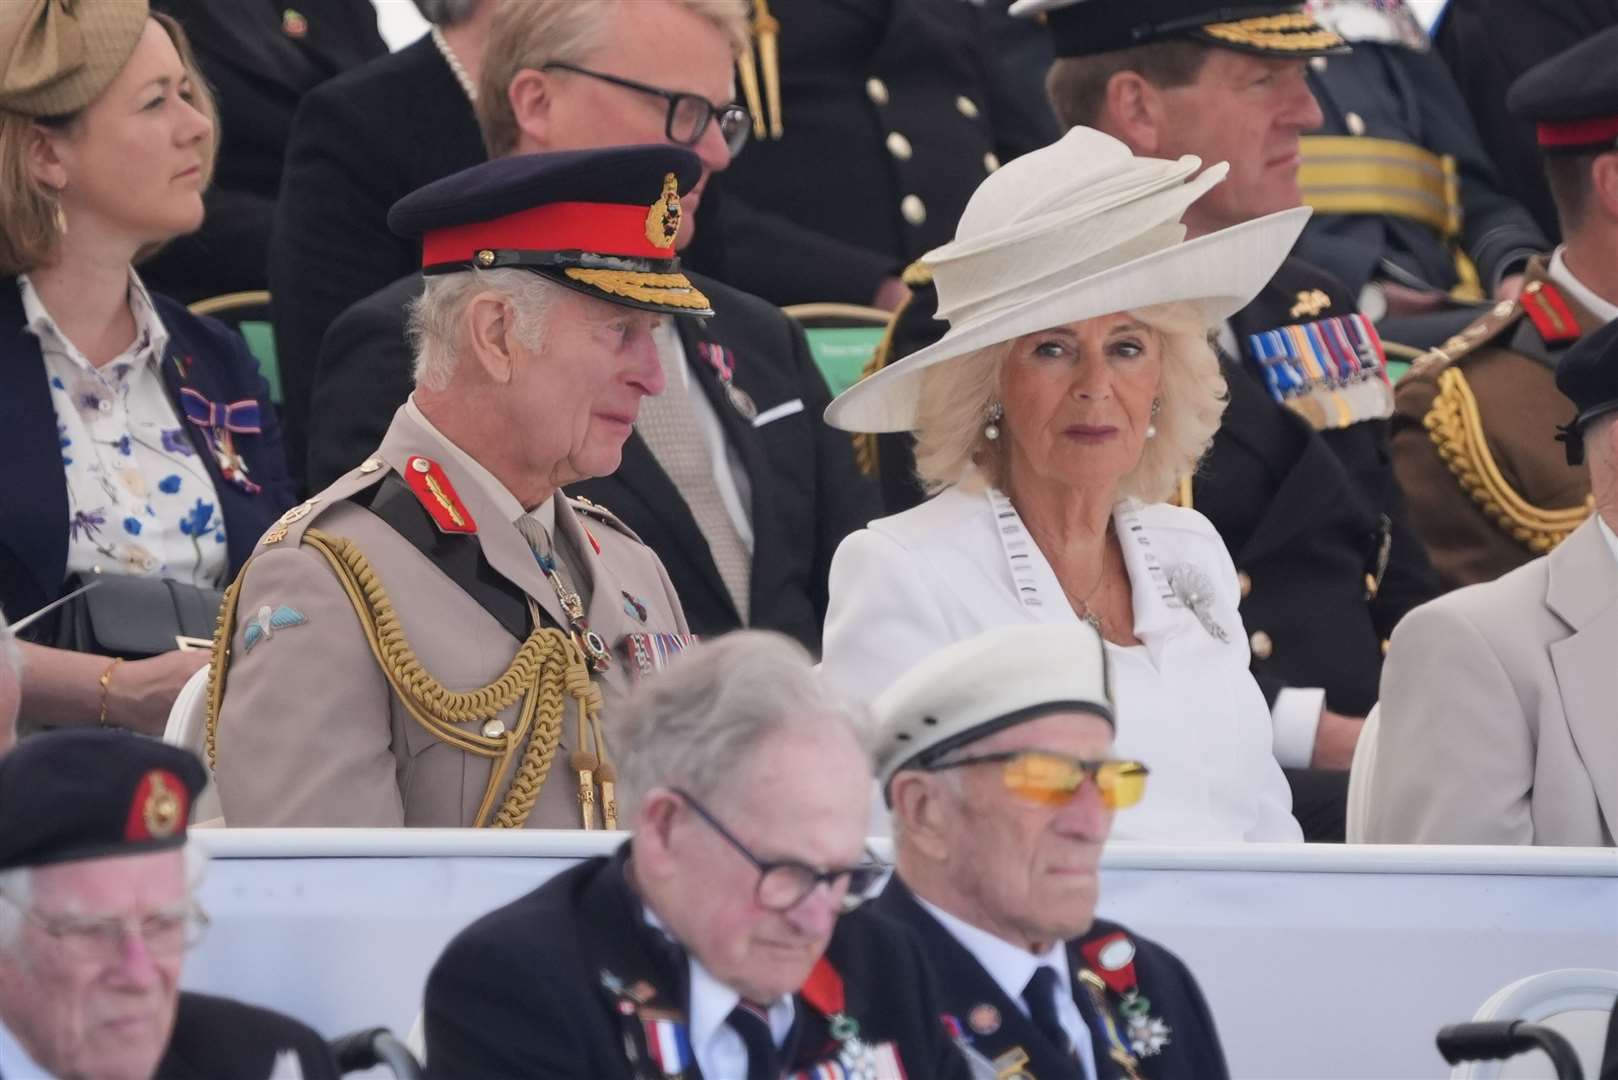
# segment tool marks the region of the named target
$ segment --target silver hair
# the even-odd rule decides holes
[[[11,954],[19,941],[26,914],[33,906],[33,874],[37,867],[25,866],[0,870],[0,913],[0,953]],[[194,894],[206,873],[210,860],[208,853],[201,845],[187,842],[182,849],[185,865],[185,878],[188,896]]]
[[[431,24],[441,27],[455,26],[467,20],[475,11],[481,0],[412,0],[422,17]]]
[[[1136,468],[1120,481],[1118,494],[1157,503],[1171,497],[1181,480],[1192,475],[1217,431],[1226,401],[1227,386],[1207,336],[1209,329],[1197,309],[1187,303],[1151,305],[1128,313],[1159,334],[1163,348],[1161,409],[1154,421],[1158,436],[1146,444]],[[983,436],[986,418],[1001,389],[1001,370],[1013,343],[1002,342],[932,367],[922,374],[915,429],[917,474],[930,493],[958,484],[983,482],[1004,488],[1003,434],[997,445]],[[999,423],[1003,430],[1016,421],[1009,415]]]
[[[622,819],[629,820],[644,794],[655,787],[678,787],[703,800],[720,794],[737,778],[749,756],[768,735],[800,725],[822,729],[829,724],[842,725],[863,749],[869,724],[864,707],[840,698],[821,680],[807,651],[799,643],[777,632],[740,630],[699,645],[656,676],[644,681],[612,711]]]
[[[422,294],[409,305],[407,332],[414,354],[413,373],[416,385],[433,391],[446,389],[458,366],[459,324],[470,301],[480,293],[492,291],[508,297],[516,313],[518,338],[528,347],[537,350],[543,340],[546,318],[563,287],[523,269],[506,268],[491,270],[471,270],[427,277]]]

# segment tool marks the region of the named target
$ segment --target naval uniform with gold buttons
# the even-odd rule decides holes
[[[774,112],[765,101],[751,142],[716,184],[724,190],[725,280],[777,304],[823,301],[869,304],[881,282],[927,251],[948,241],[972,191],[1001,162],[1053,140],[1058,134],[1053,117],[997,117],[1013,108],[995,92],[987,50],[988,18],[976,5],[953,0],[770,0],[767,11],[778,23],[780,109]]]
[[[579,827],[593,802],[592,824],[602,825],[613,792],[577,770],[576,751],[610,759],[610,726],[600,714],[600,690],[624,687],[648,658],[635,655],[635,643],[654,651],[688,633],[678,600],[657,557],[607,511],[557,495],[552,499],[556,561],[584,604],[589,626],[610,654],[604,671],[591,670],[587,651],[566,646],[573,623],[537,556],[484,475],[406,404],[374,457],[289,514],[266,534],[239,580],[216,649],[216,718],[209,735],[224,816],[235,826],[473,826]],[[551,667],[536,677],[522,656]]]

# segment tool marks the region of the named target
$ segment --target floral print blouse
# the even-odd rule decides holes
[[[228,568],[226,538],[213,481],[167,394],[160,372],[169,335],[137,275],[131,272],[129,300],[137,327],[136,337],[122,353],[98,369],[62,334],[25,275],[18,277],[27,329],[39,340],[51,391],[68,491],[68,573],[109,572],[156,576],[204,587],[221,587]]]

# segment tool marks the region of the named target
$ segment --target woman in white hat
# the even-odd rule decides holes
[[[1179,219],[1190,204],[1224,178],[1228,166],[1135,158],[1121,142],[1079,127],[1057,143],[1012,162],[981,184],[963,215],[954,242],[928,255],[948,332],[939,341],[857,384],[830,405],[827,421],[848,431],[914,431],[918,474],[934,499],[851,535],[834,556],[824,643],[824,672],[843,690],[870,698],[931,651],[994,626],[1089,621],[1105,637],[1120,710],[1129,716],[1117,752],[1153,762],[1154,791],[1118,830],[1118,838],[1163,841],[1299,840],[1288,787],[1273,753],[1270,711],[1251,675],[1234,565],[1217,532],[1201,514],[1167,503],[1194,471],[1219,425],[1226,389],[1207,334],[1264,287],[1308,218],[1307,209],[1282,212],[1188,242]]]

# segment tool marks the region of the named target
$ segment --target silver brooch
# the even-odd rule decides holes
[[[1171,570],[1168,580],[1170,588],[1176,598],[1193,613],[1206,631],[1219,642],[1228,643],[1230,639],[1228,633],[1213,617],[1214,589],[1210,580],[1199,568],[1189,564],[1182,564]]]

